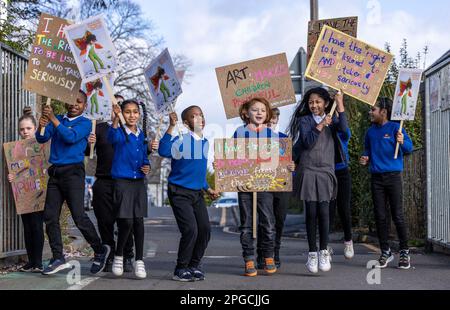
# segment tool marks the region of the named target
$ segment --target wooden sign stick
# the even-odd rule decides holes
[[[114,93],[111,86],[109,81],[106,76],[103,76],[102,79],[105,86],[109,95],[111,102],[112,100],[113,105],[118,105],[117,101],[114,95]],[[120,122],[124,127],[126,124],[125,120],[121,112],[119,115]]]
[[[253,239],[256,239],[257,237],[257,192],[253,192]]]
[[[163,118],[161,115],[158,126],[157,127],[156,139],[155,140],[159,141],[161,137],[161,127],[163,119]]]
[[[394,159],[397,159],[398,156],[399,146],[400,145],[397,141],[396,146],[394,157]],[[399,131],[397,132],[402,132],[403,124],[404,120],[401,120],[400,123]]]
[[[51,104],[51,98],[49,97],[47,97],[46,106],[50,106]],[[45,133],[45,127],[42,127],[40,131],[40,135],[43,136]]]
[[[331,116],[332,118],[335,111],[337,106],[336,102],[334,102],[329,114],[327,114]]]
[[[92,159],[93,159],[94,151],[95,142],[94,144],[93,142],[90,146],[90,154],[89,158]],[[96,130],[96,119],[93,119],[92,122],[92,129],[91,133],[94,134],[95,134]]]

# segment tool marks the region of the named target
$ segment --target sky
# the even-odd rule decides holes
[[[144,15],[153,23],[156,33],[164,38],[164,46],[173,54],[177,53],[186,55],[192,63],[187,81],[182,85],[183,91],[177,102],[176,111],[179,113],[189,105],[198,105],[202,108],[206,118],[205,134],[207,138],[230,137],[237,126],[242,125],[239,118],[227,120],[225,114],[214,68],[248,60],[285,52],[290,63],[301,46],[306,47],[307,26],[310,15],[309,0],[172,0],[168,1],[146,0],[132,0],[141,5]],[[408,51],[413,58],[426,44],[430,47],[425,66],[430,65],[450,48],[450,21],[449,17],[450,5],[447,1],[431,0],[401,0],[319,0],[319,19],[353,16],[358,16],[358,38],[383,50],[385,42],[389,42],[393,53],[398,57],[400,46],[403,38],[408,39]],[[280,130],[284,131],[288,124],[295,105],[281,107]]]

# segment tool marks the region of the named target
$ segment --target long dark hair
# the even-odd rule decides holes
[[[147,129],[147,110],[145,104],[142,102],[137,102],[139,101],[132,99],[128,99],[130,100],[124,100],[121,105],[121,109],[122,111],[124,110],[126,105],[130,104],[134,104],[137,105],[138,108],[141,107],[143,112],[142,115],[142,119],[144,139],[144,145],[148,144]],[[129,135],[125,134],[127,142],[128,142],[128,136]]]
[[[325,111],[326,114],[330,112],[334,99],[332,98],[327,90],[321,87],[317,87],[311,89],[307,91],[303,97],[302,101],[298,105],[295,110],[291,118],[290,123],[288,129],[289,134],[292,138],[294,143],[299,137],[300,133],[300,117],[307,115],[312,114],[309,107],[309,100],[311,95],[315,94],[322,98],[325,102],[326,106]]]

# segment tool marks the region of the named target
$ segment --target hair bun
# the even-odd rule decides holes
[[[22,113],[24,114],[22,115],[30,116],[34,115],[33,114],[31,107],[27,106],[26,105],[23,109]]]

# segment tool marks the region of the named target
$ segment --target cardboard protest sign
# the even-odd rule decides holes
[[[81,77],[63,30],[68,25],[73,22],[43,13],[41,13],[35,39],[31,51],[27,69],[23,83],[24,88],[35,93],[67,103],[71,103],[75,101],[81,84]]]
[[[392,111],[391,120],[414,120],[417,101],[419,93],[420,82],[421,80],[422,70],[418,69],[410,69],[400,68],[399,73],[395,91],[393,104]]]
[[[325,25],[323,27],[310,61],[306,69],[306,77],[316,80],[336,89],[342,89],[346,94],[370,105],[375,104],[391,62],[393,55],[371,46],[366,43],[330,27]]]
[[[44,210],[48,177],[46,172],[49,166],[48,160],[50,153],[50,142],[45,144],[40,144],[33,138],[3,144],[6,161],[9,173],[14,175],[14,180],[11,184],[16,207],[17,214],[23,214],[35,212]]]
[[[266,191],[277,192],[292,191],[292,174],[287,167],[292,160],[292,141],[290,138],[274,139],[251,139],[239,138],[237,139],[215,139],[215,189],[221,192],[235,192],[240,191],[240,188],[245,188],[249,191],[254,192],[262,192]]]
[[[144,71],[144,75],[148,84],[150,91],[151,99],[155,106],[157,112],[161,113],[167,109],[176,99],[182,92],[180,83],[177,77],[178,75],[175,69],[170,55],[168,49],[165,49],[159,56],[154,59]]]
[[[353,16],[351,17],[346,17],[330,19],[317,20],[309,21],[308,24],[307,54],[307,62],[309,62],[315,46],[319,37],[321,31],[324,25],[326,25],[343,32],[353,37],[357,38],[357,32],[358,16]]]
[[[87,106],[85,111],[84,116],[92,120],[94,119],[100,121],[110,121],[112,114],[112,103],[108,94],[106,87],[101,79],[98,79],[82,84],[82,90],[86,93],[87,97]],[[107,76],[111,84],[113,84],[112,75]]]
[[[239,107],[247,101],[255,97],[262,97],[268,100],[273,108],[288,105],[296,102],[295,94],[290,75],[286,54],[284,53],[275,55],[221,67],[216,68],[216,73],[224,106],[227,119],[233,118],[239,116]]]
[[[68,26],[64,30],[66,36],[82,78],[83,82],[87,82],[99,79],[115,70],[117,66],[116,50],[110,36],[103,17],[99,16],[95,16],[80,23]]]

